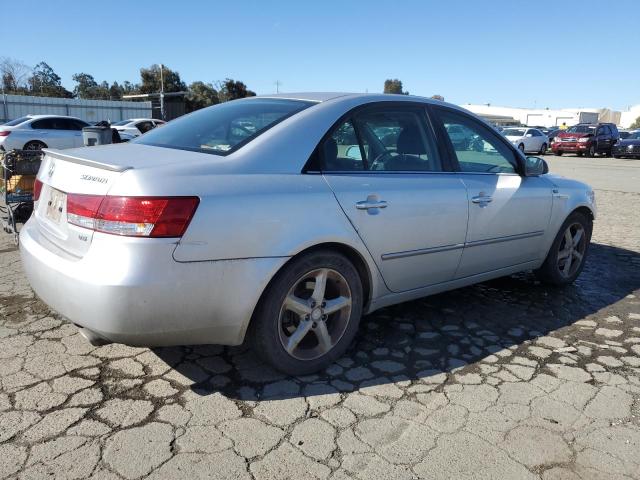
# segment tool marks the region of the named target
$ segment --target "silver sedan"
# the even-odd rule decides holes
[[[481,119],[456,106],[413,96],[346,94],[299,94],[252,98],[229,102],[192,113],[125,144],[61,151],[47,150],[36,183],[34,214],[21,231],[20,248],[24,267],[33,289],[47,303],[74,323],[92,343],[118,342],[143,346],[216,343],[236,346],[247,338],[262,358],[284,372],[302,375],[325,367],[344,353],[356,333],[361,316],[379,308],[525,270],[534,270],[542,279],[559,286],[573,282],[584,266],[596,211],[592,189],[583,183],[551,175],[543,159],[525,156]]]

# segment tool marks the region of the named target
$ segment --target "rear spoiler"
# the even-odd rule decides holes
[[[122,172],[134,168],[130,166],[120,165],[115,165],[79,157],[67,154],[58,150],[54,150],[46,148],[42,150],[45,155],[55,158],[73,163],[94,167],[115,172]]]

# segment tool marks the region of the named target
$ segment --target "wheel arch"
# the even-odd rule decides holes
[[[31,139],[24,143],[23,148],[24,149],[26,150],[26,146],[30,144],[31,143],[38,143],[44,146],[42,147],[44,148],[48,148],[48,145],[43,141],[39,139]]]
[[[324,250],[331,250],[340,253],[349,259],[356,269],[362,283],[363,291],[363,312],[366,312],[369,305],[371,303],[374,284],[373,273],[363,255],[355,247],[339,242],[322,242],[302,249],[292,256],[275,271],[271,278],[264,288],[255,305],[247,326],[244,333],[245,341],[251,329],[255,315],[260,307],[268,290],[283,269],[293,261],[301,256],[315,251]]]

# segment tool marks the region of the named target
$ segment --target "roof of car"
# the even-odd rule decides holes
[[[43,118],[62,118],[79,119],[78,117],[62,115],[42,114],[29,114],[25,116],[32,119]]]
[[[315,102],[319,103],[340,98],[352,98],[365,97],[373,101],[377,96],[381,99],[389,100],[395,98],[405,100],[409,100],[413,99],[421,101],[429,101],[435,103],[443,103],[438,100],[413,95],[372,93],[337,92],[295,92],[293,93],[282,93],[261,95],[253,98],[276,98],[307,101]]]

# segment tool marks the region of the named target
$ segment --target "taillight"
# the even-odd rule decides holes
[[[0,137],[6,137],[10,135],[11,131],[9,130],[3,130],[5,131],[0,131]]]
[[[198,197],[138,197],[102,196],[75,194],[67,194],[67,214],[69,223],[97,231],[116,235],[150,237],[182,237],[194,213],[199,202]]]
[[[34,185],[33,198],[34,202],[39,200],[40,195],[42,188],[42,183],[39,179],[35,179]]]

